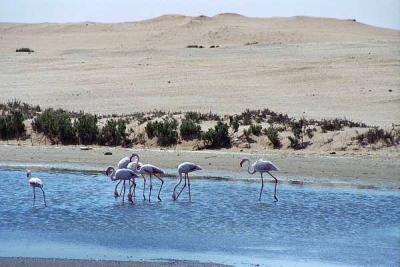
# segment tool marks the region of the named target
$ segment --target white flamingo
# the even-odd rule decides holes
[[[279,200],[278,199],[276,195],[276,191],[277,187],[278,179],[271,174],[270,171],[279,171],[278,167],[271,162],[269,161],[265,161],[260,159],[258,160],[252,164],[251,163],[249,159],[245,157],[246,158],[242,158],[240,162],[240,166],[243,167],[243,165],[246,161],[248,164],[248,168],[247,170],[249,174],[253,174],[257,172],[260,172],[262,184],[260,192],[259,201],[261,201],[261,199],[263,191],[264,184],[263,177],[263,173],[268,173],[275,180],[275,184],[274,197],[277,202]]]
[[[29,180],[28,181],[30,186],[32,187],[33,191],[33,205],[35,205],[35,200],[36,196],[35,192],[35,188],[40,188],[42,192],[43,196],[44,205],[47,206],[46,204],[45,195],[43,188],[43,183],[41,179],[36,177],[31,177],[31,171],[29,170],[27,170],[27,178],[29,178]]]
[[[119,169],[116,171],[114,167],[108,167],[106,171],[106,175],[110,177],[112,181],[116,181],[118,180],[123,181],[123,199],[122,201],[124,202],[125,191],[126,187],[126,181],[128,181],[130,186],[129,188],[128,199],[130,201],[132,201],[132,198],[129,199],[129,195],[131,195],[131,182],[135,183],[135,178],[137,178],[138,174],[134,171],[130,169],[124,168],[126,169]]]
[[[131,163],[133,158],[136,158],[136,162],[139,163],[139,155],[135,153],[134,153],[129,157],[125,157],[121,159],[118,163],[118,169],[124,169],[128,168],[129,163]],[[121,191],[118,195],[118,191],[117,189],[119,185],[122,181],[123,180],[118,180],[120,181],[116,184],[114,192],[114,196],[117,197],[122,194],[123,187],[122,186]],[[129,198],[129,195],[128,196]]]
[[[153,175],[158,178],[161,182],[161,185],[158,194],[158,200],[161,201],[160,195],[164,182],[164,180],[159,176],[165,174],[165,172],[160,168],[151,164],[145,164],[140,166],[138,166],[137,170],[142,176],[144,180],[143,191],[143,197],[145,201],[145,193],[146,179],[145,175],[149,175],[150,185],[148,201],[150,202],[152,187],[152,177]]]
[[[174,188],[173,194],[172,196],[173,200],[177,200],[185,187],[186,187],[186,184],[188,184],[189,194],[189,199],[191,202],[191,194],[190,187],[189,172],[198,171],[196,170],[201,170],[203,169],[199,166],[193,163],[189,162],[184,162],[179,165],[177,170],[178,170],[179,177],[180,179],[179,181]],[[182,178],[182,174],[185,174],[185,181],[184,186],[183,186],[178,194],[177,196],[175,192],[177,188],[182,181],[183,177]]]

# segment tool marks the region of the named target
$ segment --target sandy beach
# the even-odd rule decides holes
[[[371,153],[369,155],[325,154],[298,153],[278,151],[270,151],[262,153],[249,153],[226,151],[187,151],[111,148],[113,147],[94,147],[90,150],[81,150],[79,146],[31,146],[1,145],[0,150],[0,166],[4,168],[11,167],[20,169],[28,168],[47,170],[63,170],[103,172],[107,166],[114,165],[123,157],[135,152],[141,154],[141,162],[150,162],[165,169],[170,176],[176,177],[176,168],[179,163],[186,161],[192,161],[198,163],[204,170],[194,176],[209,178],[222,178],[234,180],[240,179],[244,180],[249,179],[258,182],[258,177],[247,174],[246,170],[239,167],[240,157],[247,156],[254,160],[261,158],[272,161],[278,165],[282,171],[277,174],[282,183],[287,183],[314,186],[327,186],[365,188],[374,188],[400,190],[400,163],[399,156],[395,154]],[[105,152],[111,152],[113,155],[104,155]]]

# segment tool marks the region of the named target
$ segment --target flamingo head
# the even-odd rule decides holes
[[[249,158],[245,157],[241,158],[240,162],[240,166],[243,167],[243,164],[246,162],[250,162]]]
[[[194,168],[195,171],[200,170],[201,170],[203,169],[199,166],[197,164]]]
[[[132,159],[135,158],[136,158],[136,162],[138,163],[140,158],[138,154],[137,153],[133,153],[130,158],[130,162],[132,162]]]
[[[27,172],[27,177],[28,179],[31,175],[31,170],[28,169]]]
[[[105,172],[106,176],[109,176],[110,177],[113,173],[115,170],[115,168],[110,166],[110,167],[107,168]]]

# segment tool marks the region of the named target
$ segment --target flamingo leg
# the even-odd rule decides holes
[[[131,179],[129,181],[129,188],[128,197],[128,201],[133,202],[132,197],[132,192],[133,182],[132,184],[130,183],[134,181]]]
[[[176,192],[175,192],[177,188],[180,184],[182,181],[182,176],[180,176],[180,178],[179,182],[175,185],[172,197],[174,201],[175,200],[177,199],[176,194]]]
[[[187,184],[187,175],[189,174],[185,174],[185,179],[184,184],[177,196],[176,199],[178,199],[180,195],[186,186]]]
[[[119,180],[115,187],[114,193],[114,197],[118,197],[119,196],[117,188],[119,184],[120,184],[122,180]]]
[[[124,202],[125,190],[126,186],[126,182],[124,179],[123,184],[123,200],[122,198],[123,201],[121,202]]]
[[[191,203],[191,188],[189,176],[187,173],[188,188],[189,190],[189,200]]]
[[[158,193],[158,200],[161,201],[160,195],[164,182],[164,181],[160,176],[156,175],[154,176],[156,177],[161,181],[161,185]]]
[[[263,173],[261,171],[261,178],[262,184],[259,197],[259,201],[261,201],[262,194],[264,185],[263,177]]]
[[[275,182],[274,197],[275,201],[278,201],[278,199],[276,195],[277,191],[277,187],[278,179],[269,172],[268,173],[273,179],[274,177]]]
[[[135,179],[132,180],[133,184],[133,198],[135,198],[136,183]]]
[[[35,192],[35,187],[31,187],[33,188],[33,207],[35,204],[35,197],[36,199]]]
[[[122,195],[123,189],[123,187],[121,187],[120,194],[118,195]],[[122,181],[122,180],[121,179],[121,181]]]
[[[149,200],[148,198],[149,202],[150,202],[152,187],[152,174],[149,175],[150,179],[150,185],[149,196]]]
[[[45,193],[42,187],[38,187],[41,189],[43,196],[44,203],[45,207],[47,206],[46,202]]]
[[[145,195],[146,180],[145,176],[143,174],[142,176],[144,181],[143,186],[143,200],[146,200]]]

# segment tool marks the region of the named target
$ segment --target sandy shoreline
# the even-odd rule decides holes
[[[108,166],[115,164],[123,157],[133,152],[140,153],[142,162],[150,162],[165,169],[169,176],[177,175],[175,169],[180,162],[189,161],[195,162],[203,167],[203,171],[197,176],[207,178],[224,178],[230,180],[250,180],[257,177],[247,174],[245,170],[240,168],[239,159],[243,156],[247,156],[254,160],[261,158],[271,160],[281,168],[281,172],[277,174],[282,183],[296,184],[314,186],[330,186],[379,189],[400,190],[400,162],[396,154],[384,155],[380,154],[362,155],[344,155],[287,153],[280,151],[268,151],[268,153],[252,153],[216,151],[185,151],[163,150],[145,150],[108,147],[94,147],[90,150],[80,150],[79,146],[32,146],[0,145],[0,168],[16,168],[21,169],[29,167],[34,169],[53,170],[90,171],[101,172]],[[112,152],[112,155],[104,155],[105,152]]]
[[[131,261],[122,261],[100,260],[63,259],[43,258],[35,258],[13,257],[0,257],[0,266],[6,267],[23,266],[28,266],[33,267],[37,266],[44,267],[56,266],[81,267],[94,267],[111,266],[109,267],[117,266],[122,267],[127,266],[144,267],[148,267],[155,266],[153,267],[174,266],[190,266],[195,267],[218,266],[226,266],[226,265],[211,263],[203,263],[191,261],[179,261],[173,260],[162,262],[153,262]]]

